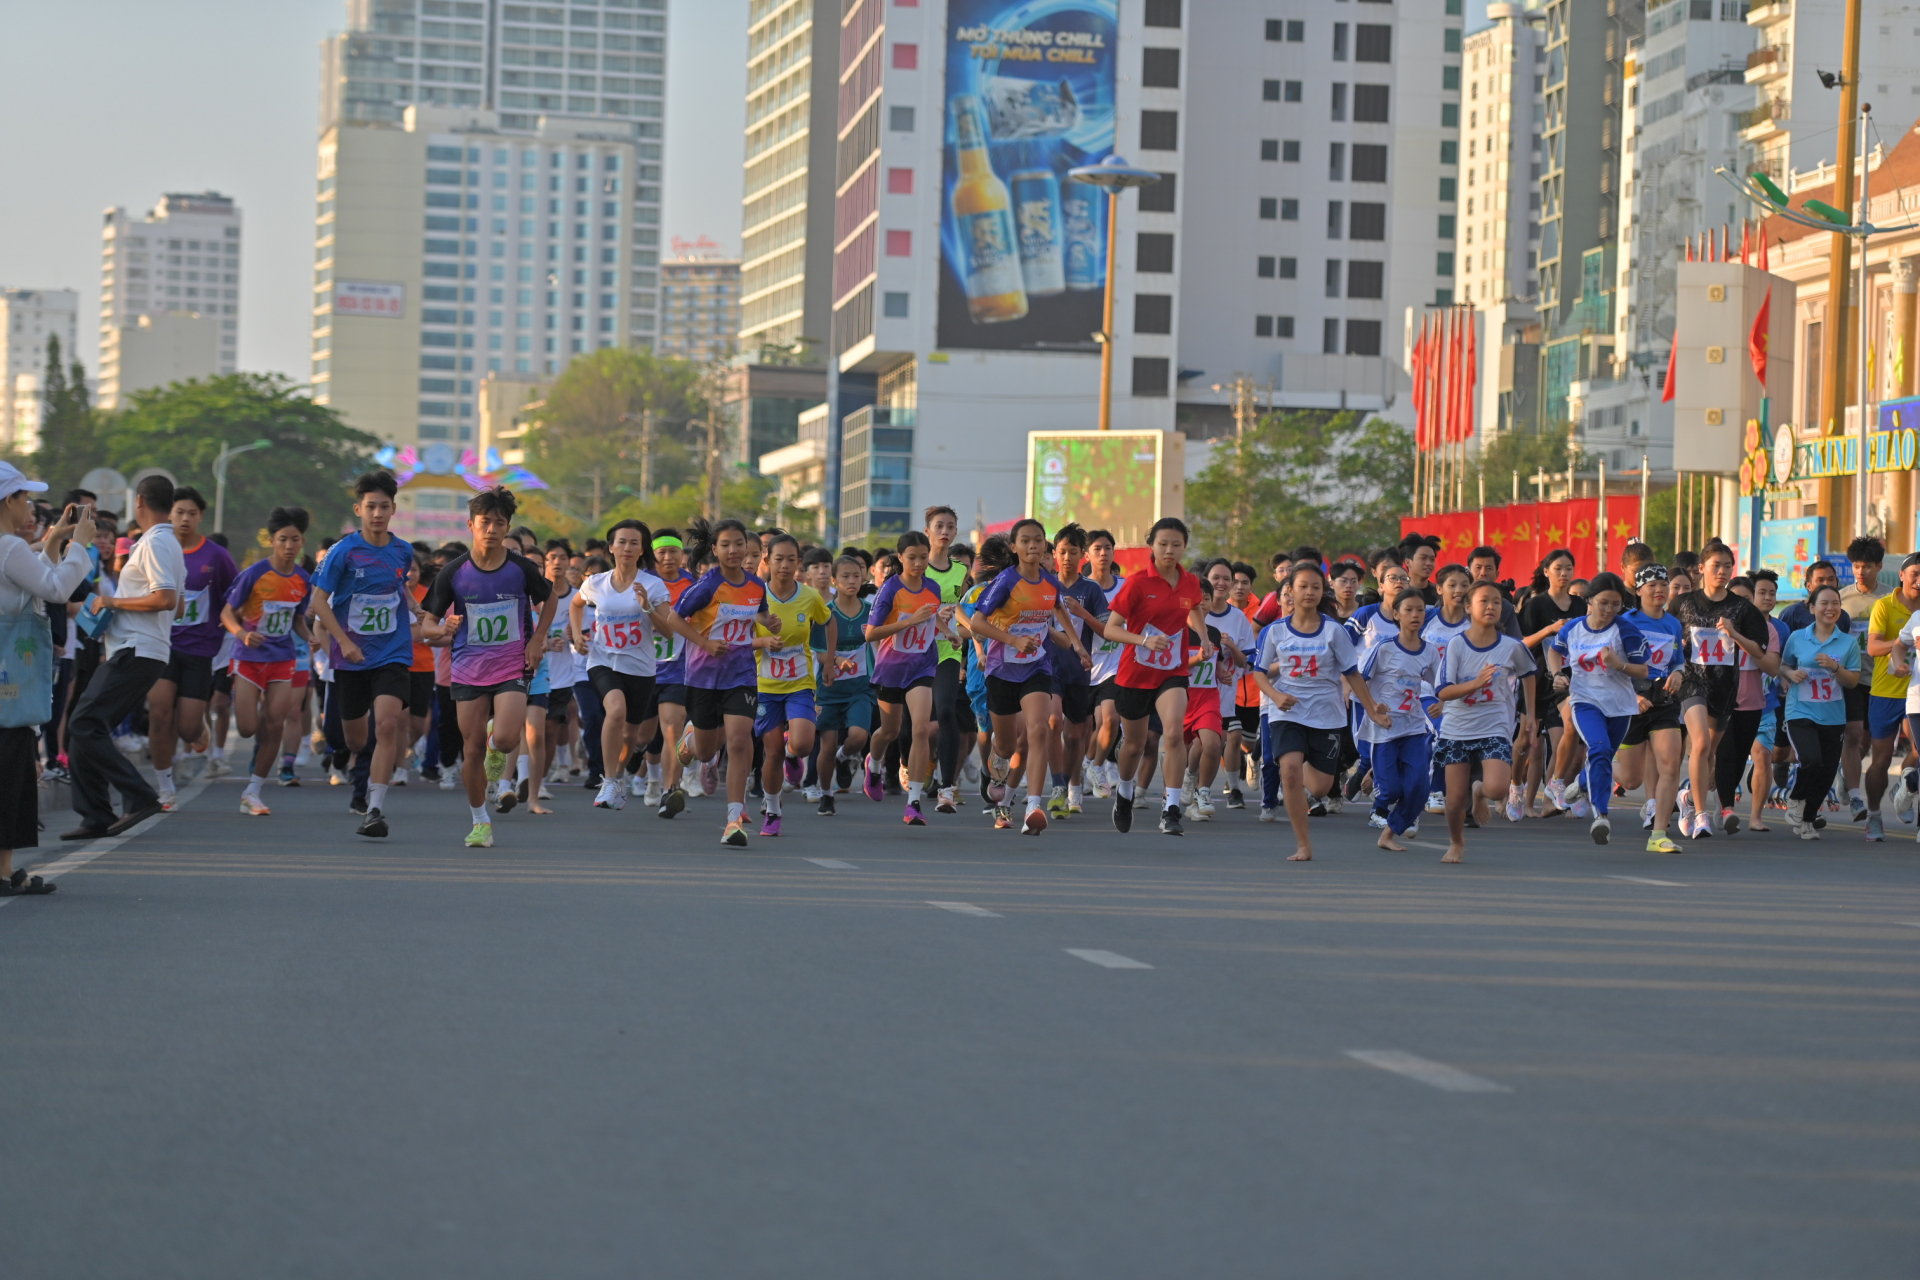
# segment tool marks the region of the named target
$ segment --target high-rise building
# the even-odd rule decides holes
[[[704,257],[670,258],[661,264],[661,318],[655,350],[659,354],[703,363],[723,359],[733,354],[741,333],[742,264],[739,260]]]
[[[743,197],[740,349],[751,356],[764,346],[789,347],[804,339],[811,360],[823,361],[830,320],[834,229],[835,151],[840,29],[837,4],[818,0],[821,20],[815,21],[816,0],[749,0],[745,177]]]
[[[969,34],[996,20],[980,3],[912,6],[861,0],[842,5],[832,335],[844,415],[853,378],[869,379],[871,402],[837,425],[831,468],[846,537],[900,527],[929,501],[978,506],[988,523],[1024,509],[1028,431],[1095,428],[1103,336],[1113,348],[1113,428],[1207,435],[1227,428],[1235,373],[1269,386],[1276,406],[1386,410],[1409,423],[1400,340],[1407,311],[1452,302],[1459,284],[1454,244],[1461,200],[1461,6],[1458,0],[1319,5],[1287,18],[1248,1],[1117,3],[1111,29],[1046,34],[1048,75],[1022,78],[978,67]],[[1117,150],[1161,179],[1120,199],[1116,262],[1106,262],[1107,205],[1100,191],[1066,178],[1056,138]],[[1101,289],[1110,271],[1120,300],[1113,333],[1101,336]],[[1171,476],[1161,494],[1170,508],[1183,477]],[[1056,67],[1082,76],[1064,89]]]
[[[58,338],[63,368],[77,360],[78,293],[73,290],[0,287],[0,450],[26,454],[37,448],[41,414],[41,389],[47,365],[49,338]]]
[[[1466,83],[1464,109],[1464,196],[1457,233],[1460,299],[1482,309],[1504,302],[1531,302],[1538,290],[1542,89],[1545,69],[1545,15],[1511,3],[1493,3],[1486,9],[1493,26],[1466,37],[1463,58]]]
[[[1542,228],[1539,268],[1541,306],[1550,325],[1566,320],[1590,272],[1584,257],[1592,250],[1610,243],[1615,233],[1621,149],[1620,111],[1625,96],[1621,77],[1629,41],[1641,34],[1646,14],[1645,0],[1550,0],[1543,9],[1546,28],[1542,142]]]
[[[475,440],[475,382],[489,372],[549,378],[577,354],[609,346],[653,347],[657,331],[666,23],[666,0],[575,0],[567,6],[510,4],[494,0],[352,0],[349,30],[323,44],[314,321],[313,392],[361,427],[395,443]]]
[[[1740,121],[1743,140],[1755,150],[1755,166],[1788,190],[1832,184],[1840,93],[1825,88],[1819,73],[1836,74],[1841,70],[1847,0],[1764,0],[1749,7],[1719,4],[1724,19],[1743,19],[1756,30],[1759,42],[1748,55],[1745,79],[1762,95]],[[1888,0],[1864,6],[1860,47],[1860,98],[1872,106],[1872,119],[1888,151],[1920,116],[1920,5]],[[1710,7],[1701,0],[1670,0],[1697,22]]]
[[[129,382],[123,369],[123,334],[138,342],[151,334],[153,325],[142,326],[139,318],[175,312],[199,318],[215,331],[214,360],[204,368],[181,365],[183,377],[203,377],[236,372],[242,215],[230,197],[212,191],[200,193],[169,193],[144,218],[132,219],[122,207],[104,212],[100,316],[99,405],[112,410],[134,391],[146,388]],[[205,351],[207,343],[195,340],[194,351]],[[169,330],[183,322],[168,322]]]

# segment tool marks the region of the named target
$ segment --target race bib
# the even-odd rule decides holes
[[[1122,642],[1108,639],[1103,636],[1093,652],[1097,655],[1106,655],[1118,651],[1122,646]]]
[[[1397,714],[1419,714],[1421,710],[1418,687],[1408,685],[1397,692],[1390,700],[1390,709]]]
[[[731,646],[750,646],[754,640],[755,620],[760,610],[757,604],[719,604],[717,610],[716,618],[709,631],[710,638]]]
[[[836,657],[836,678],[842,679],[853,678],[865,678],[870,676],[870,652],[867,646],[863,645],[850,652],[837,652]]]
[[[293,603],[281,601],[265,601],[263,605],[263,611],[257,624],[259,634],[272,638],[283,638],[292,634],[294,613],[296,607]]]
[[[1196,688],[1205,688],[1216,684],[1215,676],[1216,662],[1211,659],[1203,659],[1192,667],[1190,675],[1190,684]]]
[[[1733,666],[1735,645],[1715,628],[1695,627],[1691,631],[1694,653],[1692,661],[1694,665],[1711,667],[1718,666]]]
[[[1027,664],[1037,661],[1045,651],[1044,641],[1049,629],[1047,622],[1015,622],[1006,629],[1016,638],[1033,637],[1043,642],[1030,654],[1020,654],[1012,646],[1008,646],[1003,656],[1003,662],[1007,664]]]
[[[467,647],[497,647],[522,643],[520,605],[518,599],[470,605],[466,619],[468,630]]]
[[[398,592],[379,595],[355,595],[349,612],[348,629],[355,634],[371,636],[387,635],[395,631],[400,605],[400,598]]]
[[[925,652],[931,647],[934,639],[935,624],[931,619],[908,627],[892,637],[894,651],[899,653],[914,654]]]
[[[1307,680],[1320,678],[1320,667],[1327,664],[1328,652],[1325,643],[1314,645],[1287,645],[1278,655],[1280,670],[1279,678],[1287,680]]]
[[[1647,655],[1647,661],[1650,675],[1663,674],[1666,669],[1668,654],[1663,644],[1649,644]]]
[[[1569,654],[1572,662],[1581,672],[1591,675],[1603,674],[1607,669],[1604,655],[1611,645],[1597,645],[1574,650]]]
[[[804,679],[810,672],[808,652],[803,645],[762,652],[760,675],[771,681],[792,681]]]
[[[1808,677],[1800,686],[1801,696],[1805,701],[1822,703],[1835,701],[1841,697],[1841,685],[1834,674],[1823,669],[1817,669],[1810,672]]]
[[[1137,664],[1150,670],[1165,671],[1175,670],[1183,658],[1182,647],[1178,642],[1170,644],[1166,651],[1156,652],[1143,645],[1135,645],[1135,659]],[[1160,637],[1168,634],[1147,623],[1140,634],[1148,638]]]
[[[647,642],[649,629],[641,617],[630,616],[625,618],[615,617],[600,619],[598,623],[598,634],[602,647],[613,653],[622,653],[643,647]]]
[[[209,602],[209,589],[186,593],[184,608],[180,615],[176,617],[172,625],[177,627],[198,625],[207,618]]]

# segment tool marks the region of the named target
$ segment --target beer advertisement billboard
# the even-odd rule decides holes
[[[1143,546],[1147,530],[1163,515],[1183,515],[1184,436],[1152,430],[1136,431],[1030,431],[1026,513],[1041,521],[1050,533],[1072,520],[1089,529],[1104,528],[1113,533],[1121,546]]]
[[[941,348],[1097,352],[1106,274],[1106,193],[1068,178],[1069,169],[1100,161],[1114,151],[1117,3],[1110,0],[950,0],[946,56],[946,108],[937,341]]]

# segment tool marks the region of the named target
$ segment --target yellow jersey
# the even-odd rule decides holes
[[[810,586],[797,583],[793,595],[783,602],[771,586],[767,586],[764,609],[779,619],[781,624],[781,648],[757,650],[758,692],[777,695],[815,690],[816,674],[810,642],[812,625],[826,623],[830,617],[829,607],[819,592]],[[772,634],[762,628],[760,634]]]

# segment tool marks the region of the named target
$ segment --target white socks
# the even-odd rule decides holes
[[[369,809],[381,809],[384,805],[384,801],[388,786],[384,784],[370,784],[368,795]]]
[[[1026,812],[1030,813],[1043,808],[1043,801],[1038,796],[1029,796],[1026,805]]]
[[[483,806],[470,806],[470,811],[473,823],[477,825],[484,825],[491,824],[487,809]]]
[[[267,780],[264,776],[252,775],[244,793],[256,799],[260,797],[263,787]]]
[[[1121,796],[1130,800],[1134,798],[1135,790],[1135,784],[1131,779],[1121,781],[1117,784]]]
[[[649,783],[657,783],[661,781],[663,776],[663,766],[659,763],[652,763],[647,766],[646,776]]]
[[[736,823],[743,820],[745,808],[744,803],[728,803],[728,823]]]
[[[1182,787],[1166,787],[1165,792],[1165,807],[1170,808],[1180,808],[1182,801]]]
[[[782,812],[781,803],[781,794],[777,792],[768,792],[765,797],[767,812],[771,816],[780,816]]]
[[[161,789],[171,790],[174,786],[171,767],[164,769],[155,769],[156,782]]]
[[[924,784],[915,781],[909,783],[907,790],[907,803],[917,805],[921,802],[924,794]]]

